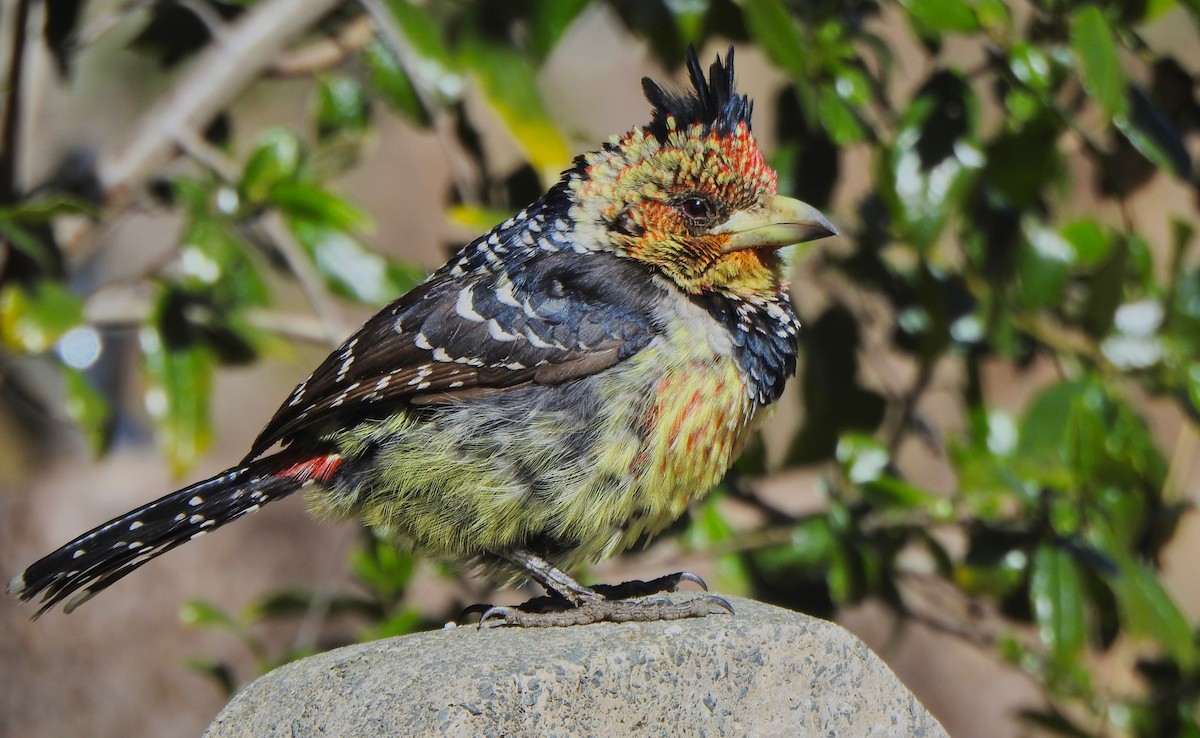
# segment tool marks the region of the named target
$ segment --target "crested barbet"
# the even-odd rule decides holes
[[[550,594],[522,606],[487,608],[481,624],[553,625],[702,616],[729,606],[714,594],[681,601],[647,596],[699,578],[683,573],[625,585],[586,587],[567,574],[571,568],[618,553],[664,529],[718,483],[795,372],[799,323],[788,298],[779,248],[835,234],[834,226],[811,206],[778,194],[776,178],[751,132],[752,103],[734,90],[733,49],[705,75],[693,51],[687,57],[692,91],[683,95],[643,79],[652,121],[579,157],[544,196],[467,246],[423,283],[378,313],[295,388],[237,465],[97,527],[28,567],[9,587],[23,601],[42,595],[41,613],[67,598],[67,612],[153,558],[301,489],[320,518],[358,519],[391,543],[501,579],[533,578]]]

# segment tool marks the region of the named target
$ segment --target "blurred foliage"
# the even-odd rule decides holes
[[[1169,404],[1192,433],[1200,411],[1200,268],[1193,252],[1195,206],[1180,214],[1131,203],[1148,185],[1165,180],[1200,196],[1193,154],[1200,117],[1193,63],[1155,45],[1144,31],[1153,23],[1185,27],[1180,49],[1195,44],[1200,8],[1196,0],[937,0],[685,0],[463,0],[442,3],[390,0],[343,7],[316,32],[334,35],[373,7],[384,32],[312,76],[309,130],[240,131],[224,116],[205,132],[211,152],[189,151],[198,165],[166,171],[154,192],[183,219],[176,253],[144,278],[155,297],[136,325],[148,409],[162,450],[178,470],[192,464],[211,438],[208,395],[218,366],[256,359],[271,331],[250,318],[273,303],[280,280],[316,274],[315,289],[380,306],[418,282],[420,269],[373,252],[361,241],[372,219],[329,187],[330,178],[353,165],[378,116],[393,115],[434,133],[466,162],[446,200],[448,219],[479,232],[536,196],[569,160],[572,145],[542,99],[537,74],[582,12],[603,9],[669,69],[680,65],[688,45],[760,53],[775,70],[774,120],[761,113],[755,124],[772,133],[781,189],[825,208],[847,178],[845,151],[870,164],[863,196],[840,213],[846,247],[820,251],[816,268],[827,307],[806,318],[800,391],[806,419],[786,446],[784,466],[816,465],[821,509],[798,517],[759,499],[748,479],[774,470],[761,444],[746,454],[727,483],[681,526],[680,544],[717,555],[721,587],[824,616],[868,598],[996,652],[1042,684],[1045,704],[1023,715],[1033,729],[1063,735],[1199,736],[1200,672],[1195,629],[1159,579],[1161,558],[1189,504],[1180,496],[1179,454],[1168,455],[1146,423],[1147,398]],[[102,449],[122,408],[118,396],[92,384],[90,364],[75,359],[91,292],[52,225],[69,218],[104,222],[118,214],[66,176],[31,194],[0,190],[0,236],[7,245],[0,281],[0,337],[7,357],[43,356],[60,370],[68,413]],[[255,627],[267,620],[354,615],[365,639],[426,627],[405,599],[414,561],[368,538],[352,562],[361,587],[353,595],[276,592],[233,616],[203,602],[185,608],[186,620],[242,637],[262,670],[325,645],[314,640],[283,655],[270,655]],[[249,2],[145,3],[133,43],[152,63],[173,67],[212,41],[214,22],[235,22]],[[908,592],[916,580],[935,580],[996,622],[948,624]],[[69,76],[81,3],[49,4],[45,40]],[[935,493],[902,473],[901,450],[925,447],[955,480],[951,494]],[[951,432],[924,417],[919,401],[947,368],[963,378],[947,390],[963,422]],[[996,376],[1020,376],[1035,366],[1054,369],[1024,409],[995,405]],[[516,171],[498,171],[481,142],[483,125],[505,130],[525,161]],[[734,529],[721,512],[729,503],[755,506],[765,522],[756,531]],[[1134,649],[1133,674],[1103,675],[1093,667],[1113,648]],[[199,663],[231,690],[237,681],[227,665]],[[492,112],[470,116],[463,101],[472,94]],[[254,141],[246,156],[234,159],[232,141]],[[869,366],[889,383],[866,382]]]

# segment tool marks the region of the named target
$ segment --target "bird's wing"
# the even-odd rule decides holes
[[[568,251],[541,255],[515,266],[455,275],[445,269],[374,316],[297,387],[256,439],[247,460],[259,455],[275,443],[333,415],[369,412],[372,407],[388,404],[428,405],[462,400],[533,383],[553,384],[596,373],[638,352],[663,330],[654,319],[654,305],[662,293],[645,268],[627,259],[600,253],[582,255]]]

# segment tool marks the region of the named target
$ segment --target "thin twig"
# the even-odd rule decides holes
[[[933,375],[934,361],[922,358],[916,379],[908,390],[901,396],[901,403],[895,424],[888,434],[886,445],[890,454],[895,455],[902,441],[913,422],[917,404],[928,387]]]
[[[138,0],[122,3],[90,20],[75,34],[74,48],[77,52],[94,44],[101,38],[117,27],[135,13],[150,7],[154,4],[155,0]]]
[[[288,78],[309,76],[336,66],[352,55],[362,51],[375,36],[373,25],[370,18],[364,14],[346,24],[335,36],[319,39],[295,49],[285,51],[274,61],[266,73],[268,77],[281,78]]]
[[[272,210],[265,213],[260,220],[262,230],[278,249],[291,270],[296,277],[308,300],[324,326],[326,343],[336,348],[349,332],[339,316],[337,307],[325,288],[323,280],[309,259],[302,246],[295,237],[279,212]]]
[[[180,132],[176,141],[185,154],[212,171],[227,183],[232,183],[238,180],[240,173],[236,163],[221,151],[206,140],[194,130]]]
[[[172,157],[180,140],[185,139],[188,133],[201,129],[269,66],[290,42],[339,5],[339,0],[265,0],[257,4],[200,54],[181,78],[142,115],[125,146],[102,157],[97,172],[104,198],[109,203],[121,203],[153,173]]]
[[[25,70],[26,40],[28,33],[30,5],[34,0],[17,0],[15,7],[8,11],[12,14],[10,56],[4,88],[5,102],[3,116],[0,120],[0,204],[16,198],[20,185],[21,121]]]
[[[419,64],[392,15],[382,0],[358,0],[374,21],[380,39],[391,52],[408,75],[418,100],[428,113],[449,168],[460,200],[468,204],[479,203],[481,199],[473,169],[458,145],[450,120],[445,111],[428,87],[419,71]]]
[[[292,313],[261,309],[251,309],[244,313],[245,320],[256,329],[294,341],[300,341],[324,347],[330,344],[327,328],[319,319],[311,314]],[[108,301],[98,307],[94,294],[85,304],[85,318],[90,325],[110,330],[125,329],[137,329],[146,323],[153,311],[153,303],[150,297],[135,296],[115,305]]]
[[[301,341],[325,347],[331,343],[327,326],[318,318],[308,315],[287,313],[265,310],[249,310],[245,315],[247,322],[256,328],[288,339]]]
[[[205,27],[212,39],[218,43],[222,42],[228,30],[228,25],[223,17],[215,11],[211,5],[201,0],[173,0],[179,5],[197,17]]]

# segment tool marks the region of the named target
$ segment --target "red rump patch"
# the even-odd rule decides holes
[[[277,476],[288,477],[298,482],[316,481],[321,482],[328,480],[342,463],[344,458],[337,454],[331,454],[302,461],[280,471]]]

